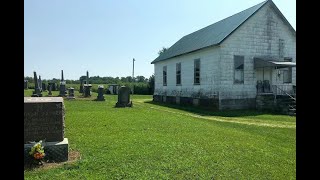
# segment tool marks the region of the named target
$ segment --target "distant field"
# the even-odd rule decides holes
[[[106,101],[102,102],[92,101],[98,96],[94,92],[91,98],[82,98],[76,90],[76,100],[65,100],[66,115],[65,120],[66,125],[65,135],[69,140],[71,150],[80,152],[81,159],[73,163],[45,169],[26,170],[24,173],[25,179],[296,179],[296,118],[284,115],[276,115],[252,111],[234,111],[212,112],[189,107],[168,106],[158,103],[153,103],[151,95],[133,95],[133,108],[114,108],[117,99],[116,95],[105,95]],[[25,96],[31,96],[33,90],[25,90]],[[54,91],[53,95],[58,95],[59,91]],[[45,97],[47,92],[42,93]]]

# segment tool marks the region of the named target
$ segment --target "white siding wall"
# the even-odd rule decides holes
[[[219,93],[219,99],[232,99],[255,98],[256,94],[256,72],[254,68],[253,56],[259,56],[270,55],[275,56],[279,56],[279,38],[284,39],[285,43],[284,56],[293,58],[293,62],[296,62],[296,37],[282,20],[268,4],[258,11],[226,39],[220,46],[212,47],[156,63],[154,66],[155,70],[155,95],[166,95],[171,96],[178,95],[187,97],[191,97],[193,93],[201,92],[209,96]],[[244,84],[234,84],[234,55],[239,55],[244,56]],[[194,60],[198,58],[201,60],[201,85],[193,85]],[[182,86],[176,86],[176,63],[181,62],[181,69],[182,71],[181,78]],[[167,66],[167,86],[163,86],[162,78],[162,70],[165,65]],[[293,67],[293,85],[296,81],[296,71]],[[273,71],[272,79],[276,78],[276,71]]]
[[[296,38],[287,26],[269,5],[266,5],[250,18],[225,40],[221,45],[221,74],[220,99],[227,99],[252,98],[256,97],[256,72],[253,67],[254,66],[253,57],[256,56],[260,56],[269,55],[279,57],[279,39],[284,39],[285,42],[284,57],[292,57],[294,63],[296,60]],[[244,84],[233,84],[233,72],[234,64],[233,55],[242,55],[245,57],[244,62]],[[293,84],[295,84],[296,75],[294,67],[293,70]],[[272,80],[275,83],[276,71],[273,71]]]
[[[155,95],[160,95],[177,96],[190,97],[195,94],[200,92],[204,95],[210,97],[217,94],[219,81],[219,72],[218,63],[220,58],[219,55],[218,47],[213,47],[202,50],[170,59],[165,61],[161,61],[155,64]],[[200,58],[200,85],[194,85],[194,59],[197,59]],[[181,86],[176,86],[176,63],[181,63]],[[163,71],[163,66],[167,66],[167,86],[163,86],[163,76],[162,69]]]

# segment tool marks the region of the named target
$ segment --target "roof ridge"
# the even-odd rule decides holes
[[[207,26],[193,32],[182,37],[182,38],[186,36],[190,35],[206,28],[216,24],[232,17],[238,15],[243,12],[255,7],[261,5],[262,8],[262,5],[269,1],[273,1],[271,0],[266,0],[260,3],[250,7],[239,12],[235,14],[229,16],[218,21]],[[258,10],[257,8],[256,12]]]
[[[150,63],[152,64],[156,62],[168,59],[174,57],[193,52],[202,49],[206,47],[214,46],[219,44],[223,41],[239,27],[245,22],[254,14],[266,4],[270,1],[271,2],[273,0],[265,0],[265,1],[250,7],[230,16],[227,17],[207,26],[186,35],[181,38],[170,47],[165,52],[161,54],[155,59]]]

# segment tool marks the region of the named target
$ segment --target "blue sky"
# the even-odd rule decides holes
[[[248,8],[262,2],[261,0],[134,0],[36,0],[24,0],[24,75],[33,77],[33,70],[44,79],[60,78],[63,69],[65,79],[78,79],[88,71],[90,76],[102,76],[123,77],[132,75],[132,59],[135,58],[135,76],[140,75],[150,78],[154,71],[154,66],[149,63],[158,56],[158,51],[163,47],[169,47],[181,38],[186,35]],[[296,30],[296,2],[292,0],[272,0],[276,5]]]

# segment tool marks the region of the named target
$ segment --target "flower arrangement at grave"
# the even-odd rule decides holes
[[[45,156],[44,149],[44,147],[42,145],[42,141],[40,140],[39,142],[34,144],[29,153],[30,157],[31,155],[33,159],[38,163],[42,164],[42,161]]]

